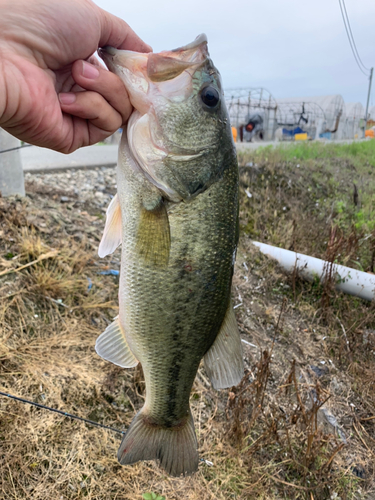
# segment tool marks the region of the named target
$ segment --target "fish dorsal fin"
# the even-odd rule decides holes
[[[133,368],[138,364],[138,360],[134,356],[129,347],[125,337],[125,333],[120,324],[118,315],[114,320],[98,338],[96,342],[95,349],[98,355],[104,359],[113,363],[123,368]]]
[[[111,201],[107,209],[106,214],[106,222],[102,239],[100,243],[98,251],[98,255],[102,258],[114,252],[121,243],[121,211],[120,204],[118,199],[118,195],[116,194]]]
[[[241,380],[244,374],[244,366],[241,340],[231,301],[230,301],[222,326],[213,344],[204,357],[204,363],[206,371],[210,379],[212,384],[215,389],[223,389],[237,385]]]
[[[164,267],[168,265],[171,240],[170,237],[170,229],[167,209],[161,196],[153,208],[143,206],[141,210],[137,235],[137,249],[140,256],[144,259],[146,263],[156,267]]]

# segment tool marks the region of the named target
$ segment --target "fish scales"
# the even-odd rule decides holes
[[[157,54],[140,54],[108,48],[100,53],[108,67],[123,79],[135,109],[120,142],[117,175],[117,193],[108,208],[105,229],[98,251],[101,257],[110,254],[122,242],[122,251],[119,290],[119,315],[97,340],[96,351],[105,359],[125,368],[134,367],[140,361],[145,377],[146,393],[145,404],[135,417],[125,435],[118,452],[119,462],[124,465],[142,460],[157,459],[165,470],[173,476],[192,474],[198,467],[197,443],[189,403],[189,396],[202,357],[207,374],[216,390],[238,384],[243,375],[242,347],[230,297],[231,284],[238,236],[238,166],[219,75],[208,55],[206,38],[203,34],[191,44],[176,50]]]
[[[165,425],[172,425],[187,414],[191,388],[201,359],[213,342],[221,325],[228,306],[231,285],[233,252],[236,245],[236,231],[238,179],[238,170],[235,158],[231,158],[221,181],[214,184],[207,190],[187,204],[171,204],[168,210],[171,238],[171,246],[168,267],[164,269],[157,269],[142,262],[136,250],[137,224],[141,208],[139,201],[144,191],[144,181],[139,182],[130,168],[118,172],[119,195],[123,219],[123,234],[127,235],[122,247],[122,262],[127,263],[121,268],[120,296],[120,317],[124,330],[130,333],[127,337],[130,348],[142,365],[145,376],[147,389],[145,406],[149,409],[149,413]],[[223,205],[220,201],[232,191],[229,203]],[[135,196],[130,200],[125,193],[130,189]],[[187,368],[180,374],[183,365]]]

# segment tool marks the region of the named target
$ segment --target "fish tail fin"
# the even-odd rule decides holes
[[[160,460],[160,464],[166,472],[172,476],[185,476],[194,473],[198,467],[197,439],[195,434],[193,418],[190,412],[187,418],[177,425],[170,427],[166,427],[156,424],[148,416],[145,410],[142,409],[135,417],[124,437],[118,451],[118,460],[123,465],[132,464],[140,460],[149,460],[156,459]]]

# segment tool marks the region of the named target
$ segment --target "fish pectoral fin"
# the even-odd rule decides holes
[[[147,208],[143,205],[141,211],[137,235],[136,247],[139,255],[144,259],[146,263],[158,267],[164,267],[168,265],[171,241],[169,221],[166,207],[161,196],[151,209]]]
[[[95,345],[95,349],[98,355],[104,359],[124,368],[133,368],[139,363],[130,349],[125,337],[125,333],[120,324],[118,315],[114,320],[98,338]]]
[[[106,222],[103,235],[99,247],[98,251],[98,255],[102,258],[114,252],[121,243],[122,232],[121,227],[121,211],[120,204],[118,199],[118,195],[116,194],[111,201],[107,209],[106,214]]]
[[[244,367],[242,345],[238,328],[232,305],[232,301],[230,301],[222,326],[213,344],[204,357],[204,366],[214,388],[217,389],[223,389],[237,385],[241,380],[244,374]]]

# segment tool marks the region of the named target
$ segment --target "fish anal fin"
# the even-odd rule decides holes
[[[213,344],[204,357],[204,361],[205,369],[210,379],[212,384],[215,389],[223,389],[237,385],[241,380],[244,374],[244,367],[242,345],[238,328],[231,301],[230,301],[222,326]]]
[[[120,324],[118,315],[114,320],[98,338],[96,342],[95,349],[98,355],[104,359],[124,368],[131,368],[136,366],[139,362],[131,351],[125,337],[125,333]]]
[[[121,243],[122,234],[121,221],[121,209],[117,194],[116,194],[109,204],[106,214],[106,222],[103,235],[100,243],[98,251],[98,255],[102,258],[114,252]]]
[[[138,254],[143,258],[146,263],[158,267],[163,267],[167,266],[169,260],[170,246],[171,242],[169,221],[166,207],[162,198],[160,199],[154,208],[148,209],[143,204],[141,211],[138,229],[136,246]]]
[[[125,435],[118,451],[118,460],[123,465],[132,464],[141,460],[148,460],[159,459],[162,467],[169,474],[176,477],[189,475],[195,472],[198,467],[197,439],[195,434],[193,418],[190,412],[183,420],[174,426],[170,427],[164,427],[152,421],[143,408],[135,417]]]

